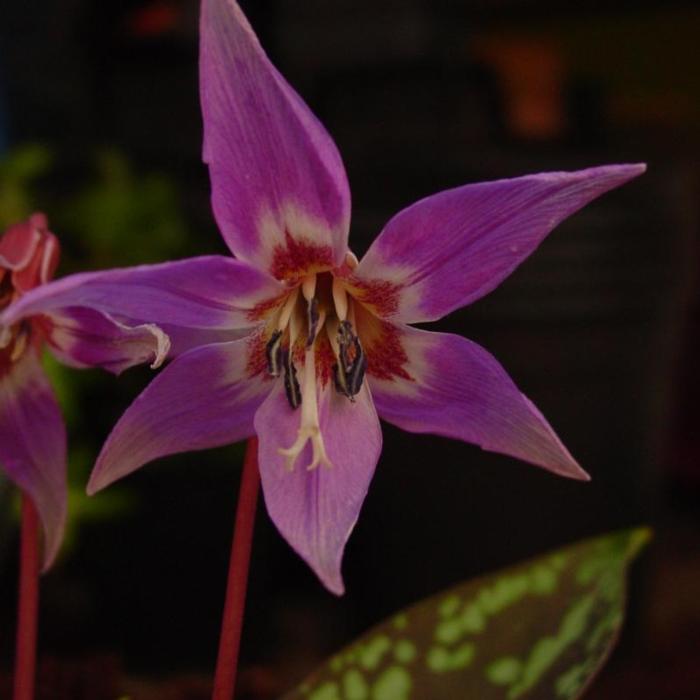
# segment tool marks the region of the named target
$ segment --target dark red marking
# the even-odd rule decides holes
[[[358,334],[367,359],[367,374],[383,380],[391,380],[398,378],[413,381],[412,377],[405,368],[409,360],[401,341],[401,332],[399,327],[392,323],[381,319],[374,315],[368,310],[358,305],[355,308]]]
[[[334,353],[328,337],[324,334],[318,337],[315,344],[315,362],[317,379],[323,389],[332,379],[333,375],[332,366],[338,362]]]
[[[252,322],[263,320],[269,316],[271,312],[281,307],[284,303],[291,292],[286,292],[286,291],[279,295],[263,301],[257,304],[247,312],[247,319]]]
[[[398,313],[401,285],[385,280],[376,279],[370,280],[365,280],[351,275],[347,280],[349,287],[348,291],[359,301],[370,308],[373,313],[382,318],[386,318]]]
[[[269,334],[266,334],[262,329],[249,336],[246,349],[248,354],[246,366],[246,375],[250,378],[260,375],[267,376],[267,364],[266,347],[270,338]]]
[[[286,231],[284,244],[279,244],[274,248],[271,269],[272,275],[279,280],[297,280],[309,274],[327,271],[333,268],[333,251],[331,247],[326,245],[320,245],[306,238],[294,238]]]

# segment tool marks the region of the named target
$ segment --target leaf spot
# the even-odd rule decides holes
[[[460,596],[454,594],[447,597],[441,604],[439,608],[439,615],[445,618],[449,618],[455,615],[459,609],[461,603]]]
[[[415,659],[417,652],[415,644],[409,640],[404,639],[397,642],[394,648],[394,657],[398,663],[409,663]]]
[[[487,678],[493,683],[497,685],[511,685],[516,682],[522,674],[522,664],[517,658],[511,657],[504,657],[491,663],[486,669]]]
[[[342,700],[339,691],[338,683],[329,682],[324,684],[311,693],[308,700]]]
[[[408,700],[412,686],[412,681],[409,672],[400,666],[392,666],[385,670],[379,677],[375,683],[372,690],[372,700]]]
[[[355,669],[351,669],[344,674],[343,681],[344,700],[367,700],[369,692],[368,686],[362,673]]]
[[[359,660],[361,666],[368,670],[376,669],[385,653],[391,648],[391,643],[389,637],[385,635],[379,635],[367,643],[361,650]]]

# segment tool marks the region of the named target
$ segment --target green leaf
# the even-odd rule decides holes
[[[650,538],[650,530],[641,528],[618,532],[578,543],[504,570],[468,581],[411,607],[378,626],[338,654],[282,700],[485,700],[569,700],[580,697],[606,660],[616,640],[623,621],[626,588],[625,577],[627,567]]]

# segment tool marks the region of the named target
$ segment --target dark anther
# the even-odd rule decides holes
[[[346,375],[347,385],[351,400],[360,391],[364,378],[367,366],[367,360],[365,355],[360,346],[358,340],[357,347],[357,355],[352,367]]]
[[[360,343],[358,336],[353,332],[351,324],[347,321],[343,321],[340,325],[338,332],[339,356],[339,364],[334,365],[333,369],[335,386],[338,392],[353,400],[355,395],[360,391],[364,378],[367,366],[367,360]]]
[[[300,386],[297,377],[297,372],[293,362],[290,351],[283,351],[282,356],[285,371],[284,384],[287,399],[292,409],[298,408],[301,404],[301,395]]]
[[[346,375],[341,369],[338,364],[334,364],[332,368],[333,374],[334,384],[337,391],[341,394],[349,398],[352,398],[348,390],[347,381]]]
[[[268,372],[271,376],[275,377],[279,376],[280,372],[281,357],[282,351],[281,345],[282,339],[282,330],[277,330],[272,335],[265,348]]]
[[[307,308],[307,320],[308,332],[307,336],[306,347],[310,348],[316,337],[319,318],[318,302],[315,297],[309,301]]]

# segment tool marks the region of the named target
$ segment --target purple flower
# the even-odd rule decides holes
[[[282,534],[332,592],[342,594],[341,562],[343,550],[359,514],[381,450],[380,418],[409,431],[447,435],[522,459],[569,478],[588,478],[535,407],[518,389],[501,366],[485,349],[461,337],[415,329],[408,324],[436,320],[488,293],[507,277],[558,223],[596,197],[644,172],[645,165],[616,165],[573,172],[548,173],[460,187],[420,200],[391,219],[360,262],[349,249],[350,192],[340,155],[327,132],[267,58],[234,0],[203,0],[201,23],[201,96],[205,130],[204,157],[210,168],[214,214],[234,259],[215,257],[70,277],[28,299],[16,314],[78,302],[111,314],[157,323],[171,336],[175,358],[133,403],[112,431],[98,459],[88,487],[91,494],[159,456],[228,444],[258,434],[262,484],[268,512]]]
[[[58,308],[43,314],[28,314],[7,323],[4,319],[30,290],[51,280],[58,263],[59,245],[43,214],[35,213],[26,221],[10,227],[0,238],[0,308],[3,312],[3,320],[0,324],[0,466],[13,482],[32,498],[41,519],[44,533],[44,569],[49,567],[59,549],[66,516],[66,436],[62,418],[50,385],[41,365],[41,353],[45,344],[59,360],[71,366],[100,366],[115,372],[144,361],[153,361],[154,367],[161,363],[168,349],[168,339],[157,327],[148,324],[129,327],[98,311],[79,307]]]

